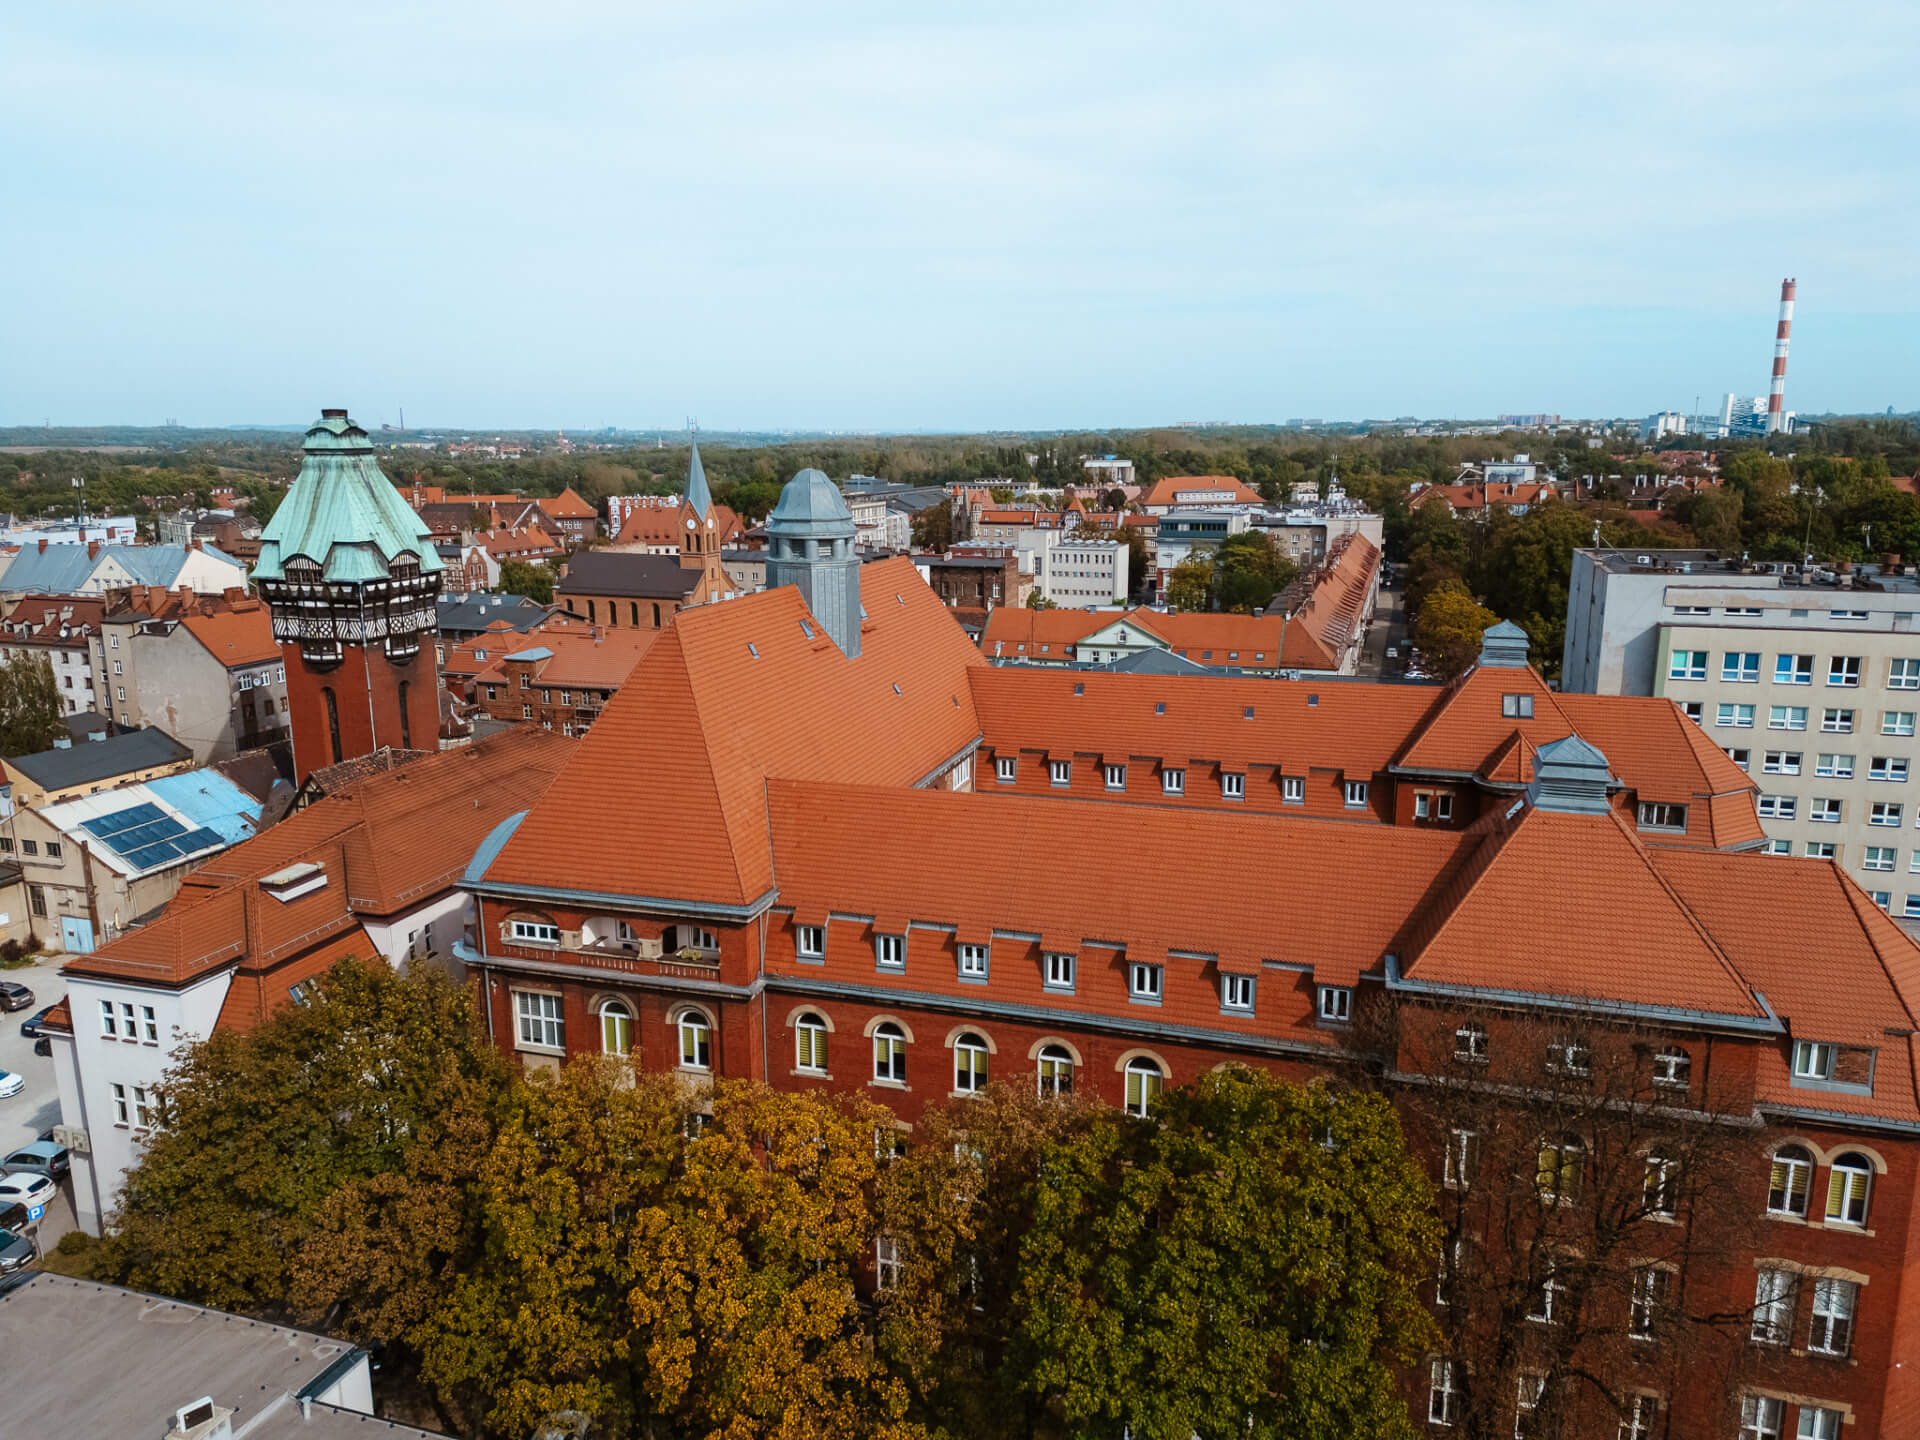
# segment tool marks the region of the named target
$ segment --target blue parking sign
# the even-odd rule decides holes
[[[29,1208],[28,1215],[29,1222],[38,1222],[43,1218],[45,1210],[45,1205],[36,1205]]]

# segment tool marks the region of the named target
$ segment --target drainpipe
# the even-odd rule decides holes
[[[89,924],[95,946],[105,943],[107,939],[99,919],[95,882],[91,858],[91,846],[83,839],[80,852],[83,866]]]

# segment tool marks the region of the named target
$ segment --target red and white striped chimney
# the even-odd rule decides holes
[[[1785,430],[1784,391],[1788,351],[1796,290],[1796,279],[1788,278],[1782,281],[1780,308],[1768,406],[1766,434],[1780,433]]]

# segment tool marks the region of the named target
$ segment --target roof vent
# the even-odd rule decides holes
[[[231,1418],[234,1412],[231,1408],[217,1406],[209,1395],[174,1411],[166,1440],[224,1440],[232,1435]]]
[[[325,867],[313,862],[298,862],[261,878],[259,882],[262,891],[283,903],[288,903],[297,898],[324,888],[328,879]]]
[[[57,736],[53,742],[53,748],[63,750],[72,748],[73,742],[71,735]]]
[[[1527,799],[1536,809],[1565,814],[1606,814],[1609,788],[1618,785],[1602,752],[1575,735],[1539,747],[1534,758],[1534,778],[1527,789]]]
[[[1524,669],[1528,667],[1529,638],[1524,630],[1510,621],[1501,621],[1483,631],[1482,644],[1478,665],[1491,668],[1511,668]]]

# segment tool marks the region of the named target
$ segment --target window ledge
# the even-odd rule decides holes
[[[1162,1004],[1161,998],[1134,995],[1130,995],[1129,1000],[1132,1004],[1159,1008]]]
[[[870,1087],[906,1092],[910,1091],[911,1087],[907,1082],[888,1079],[874,1078],[867,1082]]]
[[[824,966],[824,957],[801,954],[796,954],[796,962],[803,965]]]
[[[983,986],[988,984],[990,976],[960,975],[957,978],[958,983]]]
[[[830,1071],[804,1069],[796,1067],[790,1070],[789,1074],[793,1077],[806,1079],[831,1081],[833,1077]]]
[[[552,1046],[521,1041],[514,1045],[515,1050],[520,1052],[556,1056],[565,1058],[568,1052],[564,1046]]]

